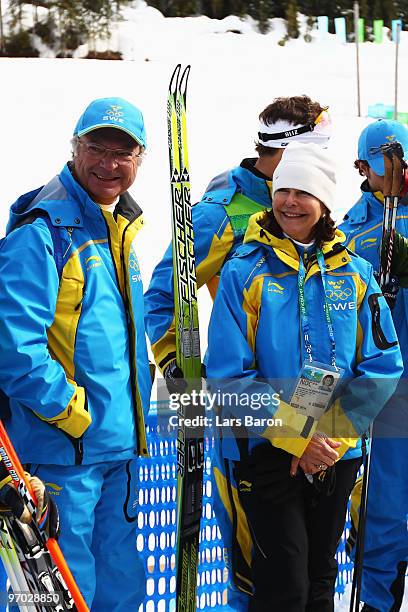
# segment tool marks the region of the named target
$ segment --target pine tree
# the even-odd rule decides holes
[[[23,31],[23,18],[24,14],[23,7],[23,0],[9,0],[9,13],[11,18],[10,23],[11,30],[13,31],[17,28],[20,33]]]
[[[270,4],[269,0],[258,0],[257,20],[258,22],[259,31],[264,34],[268,31],[269,27],[270,8]]]
[[[382,0],[374,0],[374,3],[372,11],[372,18],[375,20],[384,19],[382,4]]]
[[[360,18],[363,18],[365,21],[365,25],[367,25],[367,22],[371,16],[370,15],[370,10],[368,0],[359,0],[359,10]]]
[[[223,14],[224,4],[223,0],[211,0],[202,6],[202,11],[212,18],[221,19],[223,18]]]
[[[22,33],[23,10],[30,4],[35,7],[41,6],[48,9],[48,19],[35,24],[33,31],[42,36],[45,43],[52,44],[57,39],[60,54],[64,56],[69,52],[75,49],[81,44],[97,37],[105,38],[109,36],[112,23],[120,18],[123,7],[132,0],[34,0],[30,1],[14,0],[9,0],[9,8],[12,19],[11,24],[13,30],[17,29]],[[57,34],[54,32],[56,24]]]
[[[392,20],[397,18],[396,2],[393,0],[383,0],[383,13],[384,23],[387,27],[391,27],[391,22]]]
[[[5,47],[4,31],[3,26],[3,17],[2,4],[1,0],[0,1],[0,56],[4,53]]]
[[[408,4],[407,0],[396,0],[395,5],[396,18],[400,18],[402,21],[403,25],[408,23]]]
[[[225,17],[225,2],[222,0],[209,0],[208,2],[203,4],[202,8],[205,14],[212,18],[221,19]]]
[[[148,4],[153,6],[162,12],[164,16],[171,17],[181,17],[188,16],[196,14],[197,4],[197,0],[149,0]]]
[[[286,7],[287,33],[289,38],[299,38],[299,26],[297,18],[297,11],[298,9],[297,4],[297,0],[288,0],[287,9]]]
[[[167,5],[167,1],[165,0],[147,0],[147,4],[160,11],[163,15],[168,16],[166,15]]]

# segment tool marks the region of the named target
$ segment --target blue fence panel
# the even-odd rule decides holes
[[[163,432],[164,420],[158,421],[154,410],[147,419],[149,447],[153,462],[149,459],[142,459],[140,468],[139,517],[138,525],[140,530],[137,540],[137,547],[145,558],[148,576],[147,597],[138,612],[166,612],[175,610],[175,566],[177,477],[176,470],[176,432]],[[197,610],[222,610],[227,602],[227,593],[228,573],[224,560],[224,548],[221,535],[212,509],[211,498],[211,453],[214,441],[207,438],[205,442],[205,461],[202,522],[201,520],[199,570],[197,592]],[[352,577],[352,563],[346,555],[345,548],[350,522],[348,514],[345,529],[340,542],[337,554],[339,569],[335,593],[342,594]]]

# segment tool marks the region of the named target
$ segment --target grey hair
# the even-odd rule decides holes
[[[70,143],[71,143],[71,147],[72,159],[75,157],[79,141],[79,137],[76,135],[74,135],[71,140]]]

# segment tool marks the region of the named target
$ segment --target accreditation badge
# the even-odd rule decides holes
[[[330,403],[335,389],[342,375],[342,371],[330,366],[314,361],[306,361],[303,366],[295,387],[290,403],[296,410],[300,414],[318,420],[328,407]]]

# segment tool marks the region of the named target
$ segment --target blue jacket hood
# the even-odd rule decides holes
[[[26,221],[29,215],[43,212],[47,214],[53,224],[58,227],[83,227],[83,212],[81,204],[85,204],[88,200],[91,201],[88,195],[75,179],[70,171],[68,163],[66,164],[59,175],[55,176],[50,182],[45,185],[20,196],[11,206],[9,219],[6,230],[7,234],[14,229]]]

